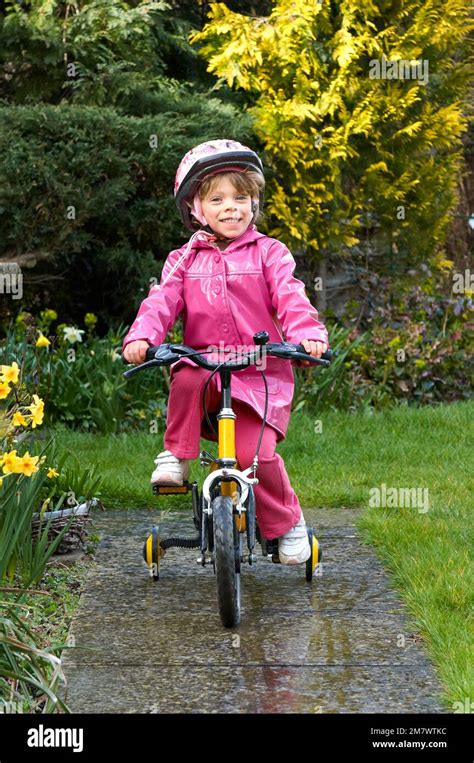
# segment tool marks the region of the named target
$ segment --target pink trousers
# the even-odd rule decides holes
[[[276,453],[277,431],[266,424],[260,448],[257,475],[260,484],[254,486],[256,501],[256,513],[261,536],[266,539],[278,538],[294,526],[301,517],[301,509],[298,498],[292,488],[281,456]],[[179,458],[194,459],[199,456],[200,449],[201,425],[204,415],[201,400],[203,387],[209,375],[208,370],[183,364],[172,371],[164,447]],[[243,470],[252,464],[261,429],[262,421],[256,412],[247,404],[235,399],[231,402],[236,416],[236,454],[239,466]],[[208,387],[206,399],[207,408],[210,414],[219,410],[221,401],[214,376]]]

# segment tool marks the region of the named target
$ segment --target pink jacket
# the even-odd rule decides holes
[[[170,272],[187,245],[170,253],[163,267],[160,285],[151,287],[148,297],[141,303],[137,316],[123,342],[123,348],[134,340],[145,340],[151,345],[158,345],[164,342],[167,334],[182,312],[184,333],[183,343],[199,350],[226,347],[241,353],[254,344],[253,335],[259,331],[268,331],[271,342],[288,341],[298,343],[305,339],[329,343],[326,328],[318,319],[318,313],[306,297],[304,284],[293,276],[296,262],[287,247],[279,241],[260,233],[253,224],[222,251],[207,240],[195,239],[186,258],[170,277]],[[267,357],[265,371],[269,390],[267,422],[278,431],[278,441],[284,439],[288,426],[294,389],[292,361]],[[263,418],[266,388],[261,374],[254,365],[232,374],[232,396],[248,404]],[[194,363],[189,359],[183,359],[172,365],[172,372],[181,363]],[[216,374],[217,385],[220,392],[220,376]]]

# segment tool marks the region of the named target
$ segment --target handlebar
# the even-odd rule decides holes
[[[123,376],[127,379],[139,372],[153,366],[166,366],[175,363],[182,357],[191,357],[196,364],[210,371],[221,369],[241,370],[251,365],[260,364],[263,354],[290,360],[305,360],[315,365],[329,366],[333,355],[332,351],[328,350],[319,358],[315,358],[308,354],[302,345],[288,342],[276,343],[264,343],[260,341],[260,346],[255,347],[255,351],[250,351],[242,359],[242,353],[235,353],[241,358],[240,362],[229,360],[213,363],[207,360],[203,355],[215,353],[215,349],[203,352],[199,352],[186,345],[169,343],[149,347],[146,353],[146,361],[124,372]],[[122,354],[123,363],[127,362]]]

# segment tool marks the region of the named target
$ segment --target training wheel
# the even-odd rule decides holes
[[[143,550],[143,556],[150,572],[150,576],[157,582],[159,579],[159,573],[160,561],[166,552],[160,545],[159,526],[154,526],[151,532],[146,539]]]
[[[308,528],[308,539],[310,544],[311,550],[311,555],[306,562],[306,581],[311,582],[314,575],[316,569],[322,557],[322,553],[317,539],[313,532],[313,528]]]

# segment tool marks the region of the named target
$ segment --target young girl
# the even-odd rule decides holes
[[[183,314],[184,344],[205,352],[215,346],[239,353],[253,345],[253,335],[258,331],[268,331],[271,342],[289,341],[302,344],[313,357],[319,357],[328,347],[327,331],[305,294],[304,284],[293,276],[296,262],[284,244],[259,232],[254,223],[258,218],[264,187],[263,167],[259,158],[252,150],[233,140],[214,140],[199,145],[186,154],[177,170],[174,194],[184,225],[195,232],[186,245],[170,253],[163,267],[160,285],[151,288],[123,342],[123,354],[128,363],[143,363],[148,345],[161,345],[179,315]],[[297,496],[292,488],[281,456],[275,453],[275,445],[286,436],[294,388],[293,370],[289,361],[265,357],[269,396],[266,426],[260,449],[255,490],[257,517],[262,539],[279,538],[279,558],[283,564],[303,564],[311,554],[305,522]],[[215,439],[204,426],[201,396],[209,372],[185,358],[172,365],[164,450],[157,456],[151,483],[181,485],[189,473],[189,461],[198,457],[201,437]],[[261,428],[265,402],[265,387],[261,374],[255,365],[232,374],[232,395],[236,421],[236,455],[241,470],[251,466]],[[218,411],[220,402],[220,376],[216,374],[208,388],[206,401],[209,412]]]

